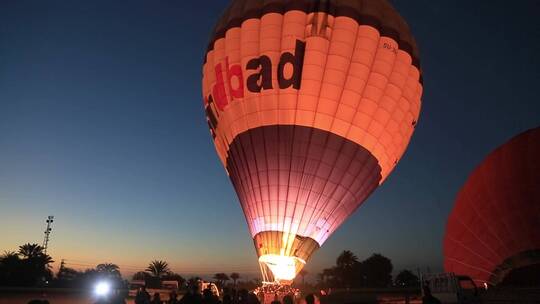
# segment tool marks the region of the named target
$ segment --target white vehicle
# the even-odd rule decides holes
[[[478,288],[472,279],[467,276],[460,276],[453,273],[440,273],[436,274],[422,274],[422,286],[428,286],[432,295],[438,299],[444,304],[462,304],[479,303]],[[425,291],[422,287],[422,295],[424,296]]]

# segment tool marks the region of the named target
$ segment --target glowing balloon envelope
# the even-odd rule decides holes
[[[206,115],[217,152],[236,190],[254,242],[265,281],[291,282],[309,258],[325,241],[389,175],[405,151],[417,121],[421,106],[422,84],[417,47],[406,23],[388,2],[383,0],[289,0],[234,0],[218,22],[210,41],[203,68],[203,92]]]

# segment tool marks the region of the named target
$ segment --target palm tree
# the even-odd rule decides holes
[[[355,254],[348,250],[344,250],[338,257],[336,261],[337,266],[340,268],[349,268],[353,267],[357,262],[358,264],[358,259]]]
[[[308,271],[304,269],[302,269],[299,273],[299,274],[302,278],[302,286],[305,286],[305,277],[308,273]]]
[[[22,262],[17,252],[9,251],[5,251],[3,255],[0,258],[0,285],[5,285],[10,286],[10,284],[15,284],[15,285],[19,282],[18,279],[21,275],[21,267]]]
[[[230,274],[230,278],[233,280],[234,284],[235,287],[237,283],[237,281],[240,277],[240,275],[238,273],[234,272]]]
[[[40,284],[46,281],[52,277],[52,273],[50,264],[54,262],[50,256],[45,253],[43,248],[37,244],[33,244],[27,243],[19,247],[18,255],[11,253],[7,254],[13,259],[19,255],[22,257],[19,264],[20,266],[17,270],[20,276],[25,279],[19,283],[27,286]]]
[[[165,275],[170,272],[169,264],[165,261],[159,260],[153,260],[149,265],[146,270],[147,271],[149,272],[155,277],[161,278]]]
[[[43,247],[37,244],[32,244],[28,243],[19,247],[19,255],[21,255],[33,268],[38,269],[48,269],[52,266],[49,265],[54,262],[51,256],[47,255],[44,251]],[[12,254],[14,253],[9,253]]]
[[[43,249],[43,248],[37,244],[32,244],[28,243],[19,247],[19,254],[23,256],[23,257],[27,259],[31,259],[39,256],[44,254]]]
[[[121,274],[119,270],[119,266],[115,264],[111,263],[101,263],[103,264],[98,264],[96,267],[97,272],[101,274],[103,274],[110,277],[115,277],[120,278]]]
[[[355,254],[348,250],[344,250],[338,257],[336,261],[336,266],[334,270],[334,280],[338,279],[338,284],[345,287],[350,287],[354,280],[355,274],[355,270],[359,264],[358,259]]]
[[[20,260],[19,253],[18,253],[14,251],[4,251],[4,253],[0,258],[0,263],[4,263],[7,261]]]

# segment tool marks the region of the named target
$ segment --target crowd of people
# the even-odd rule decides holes
[[[265,300],[264,296],[269,294],[259,290],[257,294],[244,289],[238,291],[235,289],[224,289],[221,299],[209,289],[205,289],[201,292],[197,286],[192,286],[184,296],[178,299],[178,295],[174,291],[169,294],[168,300],[162,300],[160,293],[149,294],[144,287],[140,288],[135,297],[135,304],[265,304]],[[309,295],[300,301],[297,296],[299,294],[289,293],[285,295],[276,293],[273,294],[274,298],[271,304],[293,304],[297,303],[316,304],[316,297],[313,295]]]
[[[194,285],[179,299],[178,294],[174,291],[170,292],[167,299],[162,298],[161,294],[156,292],[152,295],[148,292],[144,286],[139,289],[134,300],[134,304],[270,304],[318,304],[317,298],[312,293],[303,299],[299,298],[299,293],[297,289],[280,286],[270,286],[256,289],[254,293],[244,289],[238,290],[225,288],[221,298],[214,294],[211,289],[205,289],[201,292],[198,285]],[[126,304],[126,295],[119,290],[115,290],[110,296],[98,298],[95,304]],[[50,304],[45,300],[32,300],[27,304]],[[272,299],[268,300],[269,295]]]

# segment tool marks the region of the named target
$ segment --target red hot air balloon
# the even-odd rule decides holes
[[[474,170],[457,196],[454,207],[448,219],[444,241],[444,266],[447,271],[467,275],[480,284],[496,285],[504,282],[526,284],[540,284],[540,127],[522,133],[495,150]]]
[[[285,283],[291,282],[309,258],[325,241],[389,175],[405,151],[415,127],[421,106],[422,85],[417,46],[404,20],[386,0],[234,0],[217,23],[207,50],[203,70],[203,92],[206,115],[217,152],[236,190],[254,242],[265,281]]]

